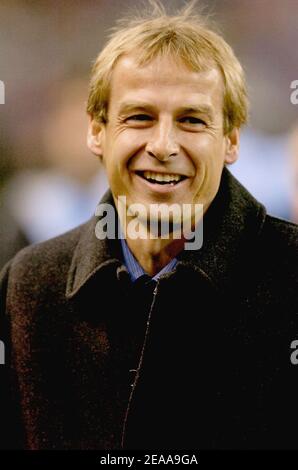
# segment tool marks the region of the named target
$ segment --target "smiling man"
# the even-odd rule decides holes
[[[240,129],[247,119],[247,94],[242,66],[223,38],[209,29],[190,6],[170,17],[156,1],[153,15],[128,21],[115,32],[96,60],[92,69],[88,107],[89,116],[88,147],[105,165],[110,187],[94,217],[84,225],[55,239],[22,250],[2,271],[1,304],[1,339],[5,343],[6,362],[2,370],[1,420],[6,432],[0,444],[4,448],[49,449],[205,449],[296,448],[297,395],[298,391],[297,372],[291,360],[291,346],[297,338],[297,226],[267,215],[265,209],[232,177],[226,166],[238,158]],[[184,208],[191,233],[204,222],[204,238],[201,248],[186,249],[187,232],[177,236],[177,227],[185,221]],[[155,223],[169,222],[166,236],[151,231],[152,214]],[[139,224],[139,238],[127,229],[132,220]],[[118,223],[119,230],[104,230]]]

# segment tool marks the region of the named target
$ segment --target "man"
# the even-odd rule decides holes
[[[298,337],[297,320],[297,227],[267,215],[265,210],[231,175],[225,166],[237,160],[240,129],[247,119],[247,98],[242,68],[230,47],[188,8],[175,16],[168,16],[160,6],[152,17],[129,22],[115,33],[98,57],[93,68],[88,106],[89,119],[88,146],[102,160],[107,172],[111,191],[107,194],[93,219],[69,233],[22,251],[2,271],[2,301],[1,332],[6,354],[1,403],[5,426],[3,448],[56,449],[161,449],[292,448],[297,446],[296,430],[298,385],[295,361],[295,341]],[[203,243],[186,247],[202,226],[202,211],[204,222]],[[173,211],[156,213],[151,226],[150,209],[161,204]],[[177,236],[185,221],[189,229]],[[112,231],[119,216],[121,227]],[[108,208],[117,209],[114,220]],[[182,210],[190,207],[185,217]],[[162,231],[167,221],[169,230]]]

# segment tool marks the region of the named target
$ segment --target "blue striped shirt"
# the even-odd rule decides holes
[[[124,238],[121,238],[121,242],[122,250],[124,258],[124,263],[128,271],[133,282],[141,276],[147,273],[143,269],[134,256],[130,250]],[[177,259],[174,258],[160,271],[151,279],[157,281],[160,276],[169,272],[173,270],[177,263]]]

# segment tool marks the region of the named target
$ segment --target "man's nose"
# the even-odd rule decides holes
[[[178,155],[179,151],[179,146],[176,139],[176,134],[173,123],[169,120],[165,120],[157,124],[152,135],[152,139],[147,143],[146,148],[146,152],[151,156],[156,158],[161,161],[165,161],[173,156]]]

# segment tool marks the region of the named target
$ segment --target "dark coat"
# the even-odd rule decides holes
[[[19,251],[24,247],[30,244],[30,242],[27,237],[22,228],[18,222],[12,214],[5,199],[5,196],[0,193],[0,271],[7,261],[8,261]]]
[[[0,443],[5,448],[56,449],[116,449],[121,447],[151,449],[298,448],[298,366],[291,362],[291,343],[298,339],[298,292],[297,226],[266,215],[265,209],[225,169],[219,191],[204,219],[204,242],[201,250],[181,252],[176,270],[159,280],[151,307],[144,309],[145,297],[134,289],[124,268],[119,240],[97,240],[94,231],[97,218],[57,238],[23,249],[2,271],[1,337],[6,347],[6,365],[1,367],[1,428],[6,432]]]

